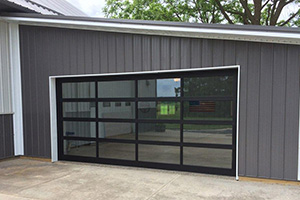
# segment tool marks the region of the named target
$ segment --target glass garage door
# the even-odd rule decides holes
[[[213,71],[201,71],[135,75],[121,75],[57,79],[58,132],[59,159],[64,160],[102,163],[176,170],[229,175],[235,175],[236,116],[237,74],[236,70],[215,70]]]

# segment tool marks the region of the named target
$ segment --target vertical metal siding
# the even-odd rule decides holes
[[[11,90],[11,76],[9,60],[9,35],[8,37],[9,32],[8,23],[2,22],[0,22],[0,114],[7,113],[12,113],[12,109]]]
[[[21,40],[21,54],[22,68],[25,150],[26,155],[31,156],[50,157],[50,141],[48,76],[54,75],[141,71],[172,69],[180,69],[237,64],[241,65],[239,152],[239,174],[245,176],[296,180],[297,176],[298,139],[299,75],[299,46],[245,42],[153,36],[73,30],[37,27],[20,26]]]
[[[11,114],[7,115],[1,115],[0,113],[0,159],[2,159],[12,157],[14,156],[14,149],[13,130],[13,118]]]

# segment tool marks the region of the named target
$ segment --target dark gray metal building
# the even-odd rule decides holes
[[[0,17],[1,33],[1,63],[2,75],[0,100],[1,111],[0,126],[0,144],[0,158],[16,155],[66,160],[103,163],[231,175],[290,180],[299,180],[299,102],[300,30],[291,28],[196,24],[142,21],[118,20],[20,14],[6,14]]]

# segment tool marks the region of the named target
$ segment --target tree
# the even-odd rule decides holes
[[[170,21],[194,22],[209,23],[218,23],[241,24],[263,25],[278,26],[300,26],[300,0],[106,0],[106,5],[103,10],[106,17],[114,18],[131,19],[153,20]],[[289,16],[284,20],[280,18],[283,12],[289,12]],[[297,9],[293,12],[285,9],[292,6]]]

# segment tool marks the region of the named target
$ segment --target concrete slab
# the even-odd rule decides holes
[[[158,170],[136,168],[132,167],[123,167],[106,165],[64,162],[51,163],[25,159],[15,159],[1,162],[0,163],[0,199],[58,199],[103,199],[107,200],[112,199],[195,199],[299,199],[300,193],[300,186],[290,185],[271,184],[256,182],[235,181],[233,177],[219,176]]]

